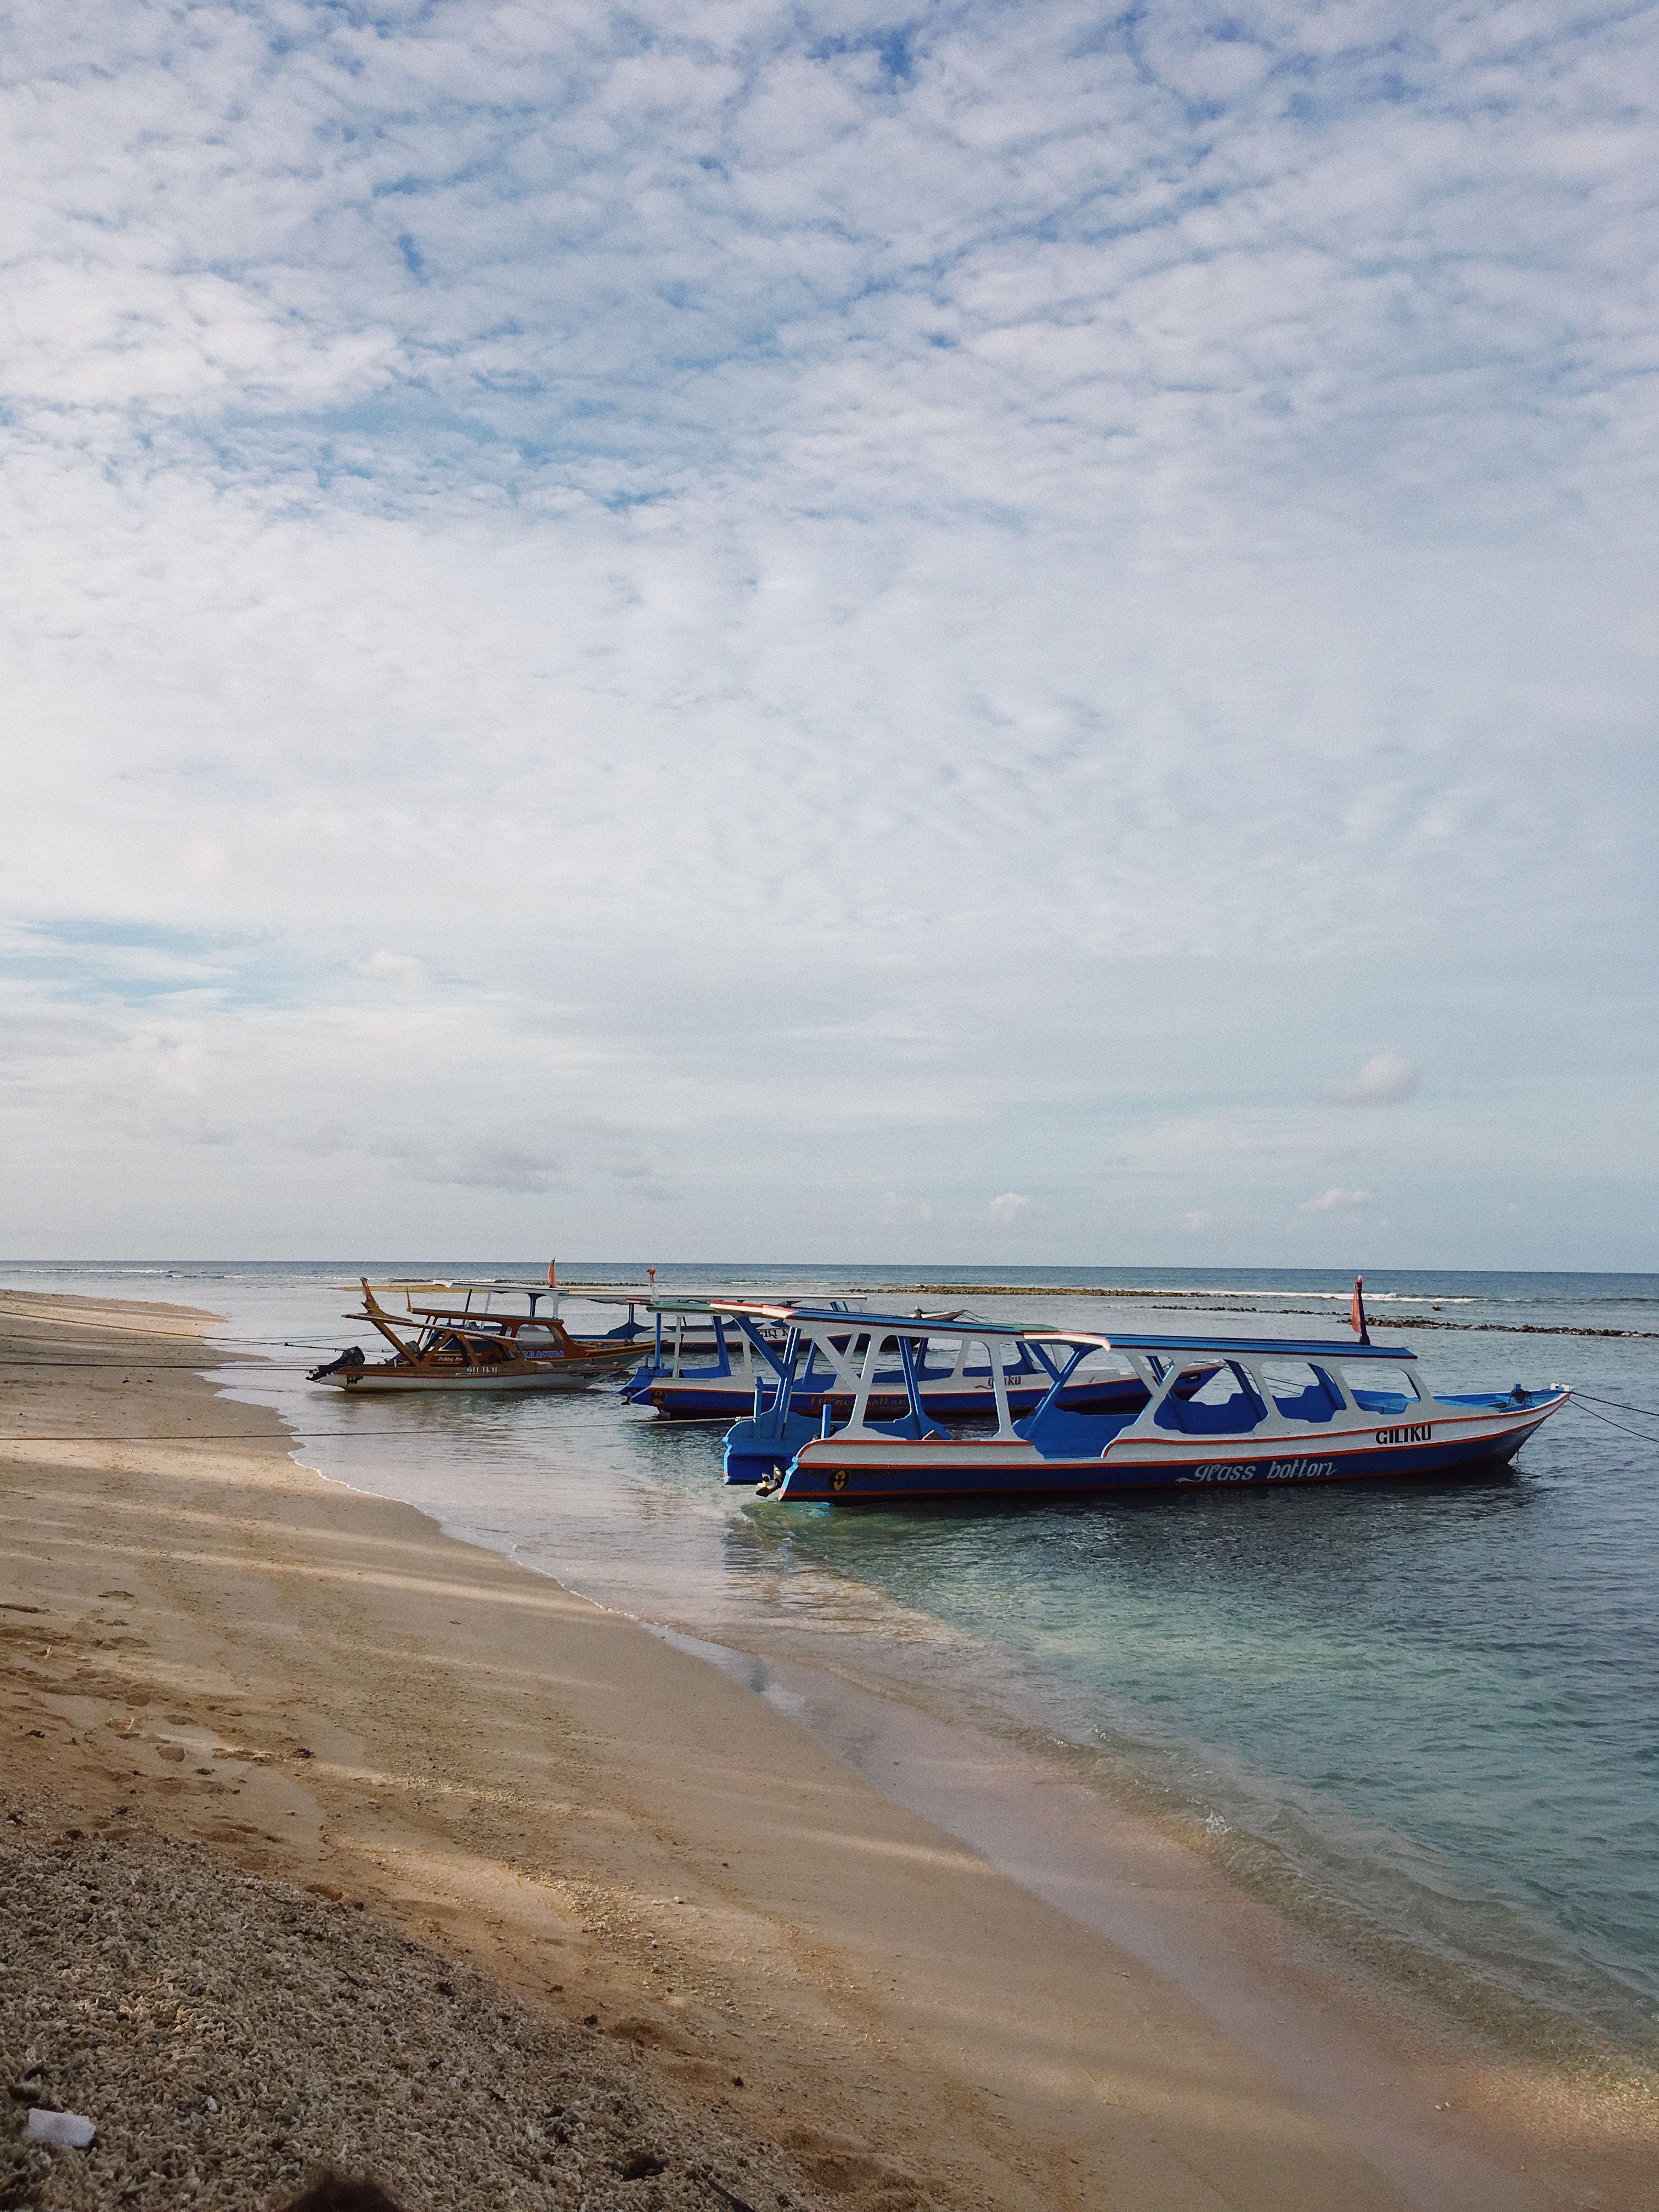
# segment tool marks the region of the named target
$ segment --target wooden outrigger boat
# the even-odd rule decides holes
[[[392,1347],[392,1357],[371,1362],[356,1345],[308,1374],[311,1381],[349,1391],[394,1392],[442,1390],[539,1391],[577,1390],[625,1374],[639,1361],[640,1351],[629,1326],[599,1339],[572,1335],[558,1316],[558,1288],[517,1282],[400,1283],[374,1285],[362,1278],[362,1311],[344,1317],[367,1321]],[[404,1296],[408,1318],[388,1313],[375,1297],[376,1288]],[[507,1292],[526,1300],[524,1311],[498,1311],[492,1299]],[[447,1304],[416,1304],[416,1294],[450,1293]],[[550,1298],[552,1311],[538,1310]]]
[[[733,1426],[726,1441],[726,1479],[787,1501],[850,1504],[1367,1479],[1399,1480],[1493,1472],[1571,1396],[1566,1385],[1437,1396],[1424,1383],[1409,1348],[1371,1345],[1356,1291],[1358,1342],[1160,1334],[1110,1335],[1069,1329],[862,1315],[857,1389],[848,1419],[837,1425],[826,1406],[815,1426],[792,1417],[790,1402],[804,1348],[846,1327],[846,1318],[817,1308],[749,1304],[724,1310],[787,1328],[782,1381],[772,1403]],[[994,1434],[951,1434],[927,1416],[922,1390],[930,1359],[966,1340],[984,1347],[996,1405]],[[1016,1420],[1007,1389],[1015,1346],[1023,1349],[1048,1376],[1048,1391],[1030,1417]],[[905,1378],[907,1408],[896,1421],[872,1419],[872,1402],[896,1352]],[[1121,1395],[1084,1411],[1066,1401],[1093,1374]]]

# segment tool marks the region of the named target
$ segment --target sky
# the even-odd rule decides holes
[[[588,1258],[1659,1269],[1656,1111],[1656,86],[1654,7],[1343,0],[1103,9],[1065,0],[931,5],[259,4],[13,7],[0,84],[3,776],[0,831],[0,1249],[13,1257]]]

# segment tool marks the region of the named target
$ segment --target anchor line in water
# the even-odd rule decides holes
[[[1652,1433],[1630,1430],[1626,1424],[1613,1421],[1609,1416],[1588,1405],[1578,1405],[1577,1410],[1649,1445],[1657,1441]]]
[[[1659,1409],[1651,1409],[1627,1405],[1621,1401],[1611,1401],[1575,1387],[1574,1400],[1592,1399],[1596,1405],[1614,1407],[1620,1410],[1639,1414],[1659,1420]]]

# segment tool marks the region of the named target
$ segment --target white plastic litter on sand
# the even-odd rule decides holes
[[[70,2112],[46,2111],[37,2107],[27,2112],[24,2134],[30,2139],[58,2147],[84,2149],[91,2144],[96,2133],[95,2124],[85,2117]]]

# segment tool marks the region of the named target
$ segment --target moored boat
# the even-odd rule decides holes
[[[757,1389],[764,1400],[775,1389],[780,1370],[777,1355],[784,1342],[785,1330],[773,1323],[744,1324],[718,1310],[712,1297],[669,1296],[651,1298],[646,1306],[653,1322],[651,1352],[636,1369],[623,1389],[623,1397],[673,1420],[733,1420],[755,1402]],[[834,1297],[823,1303],[831,1312],[847,1314],[858,1310],[851,1302]]]
[[[785,1373],[775,1404],[734,1425],[726,1442],[726,1478],[783,1500],[842,1504],[1366,1479],[1414,1479],[1493,1471],[1571,1397],[1565,1385],[1437,1396],[1426,1387],[1409,1348],[1371,1345],[1357,1302],[1358,1341],[1094,1332],[866,1314],[857,1391],[844,1422],[825,1413],[805,1437],[787,1418],[804,1346],[819,1343],[838,1318],[811,1307],[745,1306],[745,1316],[786,1327]],[[950,1435],[927,1414],[917,1383],[924,1360],[942,1342],[977,1344],[986,1353],[996,1413],[992,1434]],[[1023,1349],[1048,1376],[1048,1389],[1032,1413],[1018,1419],[1006,1384],[1015,1346]],[[906,1403],[896,1420],[872,1417],[877,1379],[895,1352],[906,1379]],[[1096,1388],[1116,1390],[1119,1401],[1082,1408],[1066,1395]]]
[[[557,1287],[507,1281],[372,1285],[363,1278],[362,1312],[345,1318],[367,1321],[392,1348],[392,1356],[374,1362],[356,1345],[308,1374],[313,1382],[352,1392],[492,1391],[580,1390],[627,1374],[639,1358],[639,1346],[621,1333],[597,1339],[573,1335],[559,1319]],[[375,1296],[376,1287],[404,1296],[407,1317],[387,1312]],[[494,1301],[506,1293],[523,1301],[522,1311],[501,1310]],[[416,1304],[417,1294],[447,1293],[442,1304]],[[550,1298],[552,1310],[539,1310]]]
[[[829,1300],[822,1309],[839,1317],[841,1326],[803,1340],[785,1401],[779,1404],[787,1350],[787,1328],[777,1322],[759,1318],[741,1300],[667,1299],[652,1305],[657,1318],[654,1357],[641,1365],[623,1389],[623,1396],[675,1420],[736,1420],[745,1412],[775,1413],[773,1429],[801,1443],[815,1431],[826,1409],[835,1421],[851,1417],[866,1345],[862,1301]],[[965,1337],[946,1358],[921,1361],[917,1377],[922,1410],[929,1419],[951,1424],[994,1420],[996,1410],[988,1359],[972,1357]],[[1010,1405],[1018,1414],[1036,1411],[1051,1380],[1023,1348],[1016,1347],[1004,1379]],[[866,1409],[870,1419],[901,1418],[908,1409],[907,1385],[901,1359],[894,1352],[877,1375]],[[1133,1387],[1101,1377],[1068,1389],[1065,1402],[1075,1410],[1127,1403]],[[913,1318],[946,1325],[960,1318],[958,1310]]]

